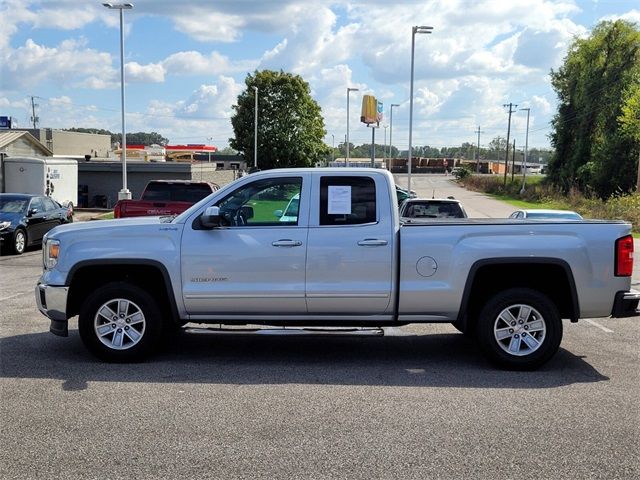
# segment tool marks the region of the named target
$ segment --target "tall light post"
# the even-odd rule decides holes
[[[391,104],[390,109],[390,123],[389,144],[389,153],[388,157],[391,158],[391,153],[393,144],[392,140],[393,120],[393,109],[394,107],[398,107],[401,105],[397,104]]]
[[[124,65],[124,44],[123,21],[123,10],[133,9],[133,4],[129,3],[118,4],[108,3],[103,3],[103,6],[109,9],[115,9],[119,10],[120,29],[120,56],[121,78],[121,105],[122,127],[121,155],[122,163],[122,180],[123,184],[121,189],[118,194],[118,199],[120,200],[133,198],[127,186],[126,155],[126,150],[127,146],[126,137],[125,108],[125,88]]]
[[[431,34],[433,29],[431,26],[412,26],[411,67],[410,90],[409,138],[408,153],[408,191],[411,192],[411,175],[412,153],[412,127],[413,105],[414,72],[415,41],[415,36],[417,33],[422,34]]]
[[[384,131],[384,141],[383,158],[384,164],[387,169],[388,169],[387,160],[387,131],[388,125],[383,125]]]
[[[335,161],[335,136],[336,135],[332,134],[332,165],[330,166],[333,166],[333,164]]]
[[[258,86],[253,86],[255,100],[254,115],[254,169],[257,169],[257,147],[258,125]]]
[[[208,161],[210,164],[211,160],[211,150],[208,150]],[[207,139],[210,143],[213,142],[213,137],[207,137]]]
[[[347,90],[347,123],[346,144],[346,148],[345,167],[349,166],[348,165],[349,159],[349,107],[350,92],[355,91],[359,91],[359,89],[357,88],[352,88],[348,87]]]
[[[526,174],[527,163],[528,151],[528,138],[529,126],[530,108],[522,108],[519,110],[527,111],[527,121],[526,132],[525,149],[523,163],[523,180],[522,187],[520,192],[521,194],[525,192]]]

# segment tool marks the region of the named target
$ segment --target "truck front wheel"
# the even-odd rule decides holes
[[[159,345],[162,333],[163,323],[161,314],[152,297],[146,291],[135,285],[124,282],[114,282],[99,288],[87,298],[80,309],[79,320],[79,331],[82,341],[90,352],[102,360],[110,362],[129,362],[141,360],[150,353]]]
[[[495,294],[481,311],[477,326],[477,335],[481,347],[491,360],[505,368],[519,370],[535,369],[550,359],[558,350],[562,337],[562,322],[555,304],[545,295],[535,290],[524,288],[515,288]]]

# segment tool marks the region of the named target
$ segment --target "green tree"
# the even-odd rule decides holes
[[[630,89],[626,92],[622,107],[622,112],[618,120],[619,120],[623,134],[629,137],[635,146],[633,154],[637,159],[636,171],[637,171],[636,191],[640,193],[640,82],[632,85]]]
[[[487,154],[490,160],[504,160],[506,150],[507,142],[505,137],[497,136],[491,140],[488,146],[488,150]]]
[[[170,140],[156,132],[147,133],[145,132],[136,132],[134,133],[126,133],[127,143],[129,145],[143,145],[148,146],[156,144],[157,145],[167,145]],[[115,143],[120,143],[122,137],[121,133],[112,134],[112,141]]]
[[[238,96],[237,103],[233,108],[235,112],[231,119],[235,137],[228,140],[230,146],[244,155],[247,163],[251,164],[254,156],[254,114],[255,96],[254,87],[258,87],[258,168],[263,169],[311,166],[322,159],[331,149],[322,141],[326,133],[320,107],[310,94],[310,86],[300,76],[280,71],[263,70],[247,75],[245,82],[247,89]]]
[[[238,152],[232,148],[227,146],[227,147],[224,148],[214,153],[214,155],[238,155]]]
[[[555,153],[550,160],[548,173],[552,182],[566,191],[575,187],[587,194],[593,193],[603,199],[615,194],[630,192],[635,186],[638,145],[639,140],[622,127],[626,102],[630,102],[627,108],[633,108],[633,93],[640,80],[640,32],[632,23],[621,20],[600,22],[587,39],[575,39],[560,70],[551,72],[552,84],[559,98],[559,108],[552,122],[551,142],[555,149]]]

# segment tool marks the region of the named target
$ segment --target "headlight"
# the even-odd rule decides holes
[[[0,222],[0,230],[2,230],[8,228],[11,224],[11,222],[7,221],[3,221],[5,222]]]
[[[51,269],[55,267],[57,263],[60,251],[60,244],[59,240],[47,239],[44,246],[43,251],[43,263],[45,269]]]

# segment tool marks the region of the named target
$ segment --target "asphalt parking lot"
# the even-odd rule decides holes
[[[100,363],[84,351],[73,320],[69,339],[48,334],[48,320],[36,310],[33,289],[41,270],[41,251],[32,249],[23,256],[0,256],[0,479],[106,478],[111,479],[199,478],[259,478],[512,479],[627,479],[640,478],[640,319],[598,319],[564,324],[565,334],[559,354],[538,371],[522,373],[497,370],[485,361],[474,342],[445,324],[385,329],[385,336],[369,334],[327,336],[206,334],[182,332],[155,359],[142,364],[116,365]]]

